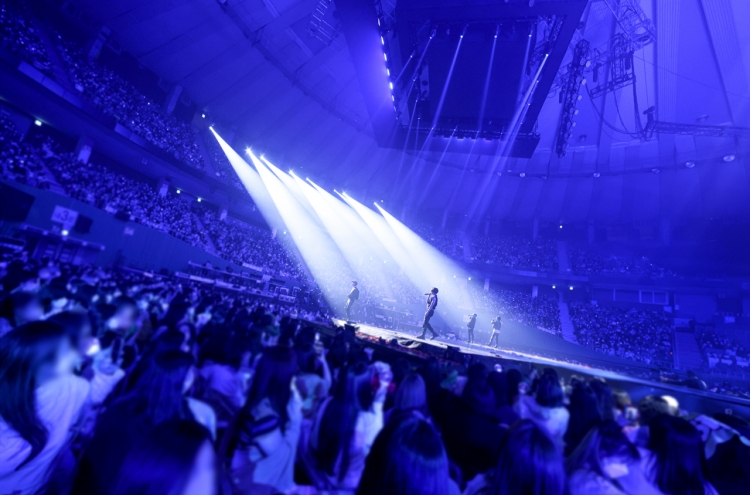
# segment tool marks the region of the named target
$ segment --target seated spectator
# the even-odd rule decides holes
[[[476,477],[467,486],[464,495],[514,495],[518,494],[559,495],[566,493],[566,479],[562,454],[559,449],[542,430],[532,421],[525,419],[519,421],[512,426],[500,445],[500,457],[496,468],[490,472]]]
[[[168,420],[154,427],[148,436],[141,438],[126,455],[121,468],[114,479],[110,480],[102,495],[214,495],[218,493],[218,479],[216,458],[211,440],[210,432],[203,426],[193,421],[185,420]]]
[[[75,428],[81,420],[85,405],[101,402],[122,375],[116,375],[111,379],[103,378],[99,365],[95,369],[95,380],[107,382],[107,386],[97,387],[102,393],[98,396],[92,395],[92,386],[84,379],[73,374],[79,356],[62,326],[49,322],[34,322],[17,328],[0,338],[0,436],[0,493],[34,494],[41,488],[54,468],[53,464],[75,435]]]

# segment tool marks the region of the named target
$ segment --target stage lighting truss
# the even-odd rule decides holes
[[[572,135],[572,130],[575,125],[574,119],[577,112],[576,106],[581,97],[582,85],[584,70],[590,62],[589,58],[590,52],[590,45],[587,40],[582,39],[576,44],[573,55],[573,60],[568,67],[568,72],[564,81],[561,95],[563,106],[560,118],[561,119],[557,134],[555,146],[555,151],[559,157],[565,156],[567,149],[569,140]]]
[[[598,79],[598,68],[608,63],[609,65],[610,74],[606,82],[591,89],[589,93],[593,99],[599,97],[632,84],[635,78],[634,70],[633,57],[634,53],[630,43],[624,34],[618,33],[613,38],[611,42],[611,47],[608,53],[595,57],[591,62],[594,66],[594,77]]]

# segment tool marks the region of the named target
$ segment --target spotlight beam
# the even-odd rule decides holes
[[[415,263],[418,274],[419,287],[425,287],[420,283],[427,278],[433,281],[432,285],[438,286],[444,303],[441,309],[441,314],[449,325],[461,325],[465,313],[473,308],[466,286],[468,278],[466,272],[454,262],[428,243],[381,207],[376,204],[377,208],[400,243],[411,256]],[[435,283],[436,278],[440,283]]]
[[[307,268],[312,275],[316,283],[323,289],[322,293],[331,307],[335,307],[341,303],[335,289],[340,285],[338,280],[339,274],[352,272],[335,244],[328,235],[318,228],[315,220],[287,185],[290,180],[295,188],[299,189],[296,183],[292,177],[281,172],[281,176],[272,170],[273,164],[266,160],[261,161],[251,151],[251,156],[260,176],[277,208],[289,233]]]

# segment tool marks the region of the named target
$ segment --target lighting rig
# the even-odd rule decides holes
[[[685,124],[657,121],[656,108],[653,106],[643,112],[647,119],[647,123],[643,131],[643,139],[647,141],[651,139],[655,133],[682,135],[724,137],[750,137],[750,128],[730,126],[704,125],[698,124]]]

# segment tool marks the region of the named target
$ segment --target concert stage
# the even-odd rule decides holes
[[[750,415],[750,400],[686,388],[678,384],[662,382],[661,371],[620,358],[608,356],[569,342],[550,334],[521,325],[506,324],[500,337],[499,348],[493,348],[480,344],[469,344],[462,341],[444,339],[440,337],[434,340],[418,339],[413,334],[368,325],[348,322],[358,338],[381,352],[400,352],[418,359],[422,359],[432,356],[441,360],[464,364],[473,359],[482,361],[491,369],[498,363],[505,369],[516,368],[528,372],[533,368],[553,367],[566,382],[574,375],[604,378],[613,388],[628,391],[634,403],[647,395],[668,395],[676,398],[685,410],[708,414],[723,413],[729,409],[746,416]],[[339,319],[331,319],[334,328],[340,330],[347,326],[347,321]]]

